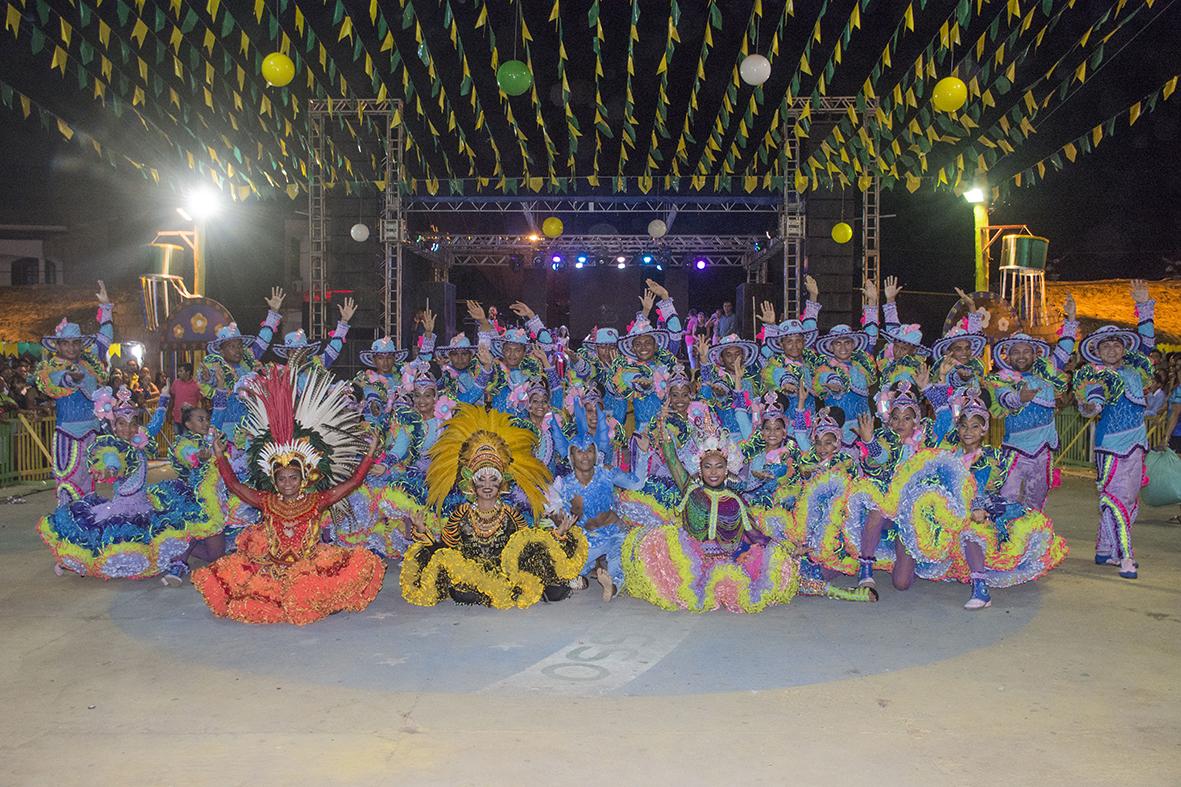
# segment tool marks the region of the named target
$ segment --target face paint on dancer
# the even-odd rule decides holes
[[[657,350],[657,344],[654,337],[641,335],[635,338],[632,342],[632,350],[638,360],[642,362],[648,361],[655,357]]]
[[[700,472],[702,483],[709,488],[719,488],[725,485],[728,475],[728,466],[726,456],[718,452],[708,452],[701,457]]]
[[[500,494],[502,483],[502,475],[493,468],[485,468],[476,472],[472,478],[472,487],[477,503],[490,503],[496,501]]]
[[[457,371],[465,371],[471,364],[473,356],[471,350],[454,350],[448,353],[448,360],[451,367]]]

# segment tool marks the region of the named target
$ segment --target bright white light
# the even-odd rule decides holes
[[[626,263],[624,262],[618,262],[616,267],[619,269],[625,269],[626,267]]]
[[[622,265],[626,262],[626,257],[622,255],[616,257],[616,262]]]
[[[963,195],[964,198],[967,202],[975,204],[983,203],[985,201],[985,197],[983,189],[978,187],[974,187],[965,191]]]
[[[184,221],[188,222],[192,222],[193,220],[192,216],[182,207],[176,207],[177,212]]]
[[[189,193],[187,203],[186,211],[194,220],[204,220],[212,217],[220,212],[221,206],[220,197],[216,191],[208,187],[203,187]]]

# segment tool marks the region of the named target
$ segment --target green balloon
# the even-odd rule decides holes
[[[529,90],[532,84],[532,77],[526,64],[518,60],[507,60],[500,65],[496,73],[497,84],[503,92],[510,96],[520,96]]]

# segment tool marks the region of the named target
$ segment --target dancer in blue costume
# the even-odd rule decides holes
[[[1079,326],[1074,299],[1068,293],[1065,304],[1065,320],[1053,351],[1046,341],[1019,332],[994,344],[993,359],[997,370],[985,380],[996,404],[1005,414],[1002,447],[1010,454],[1012,463],[1001,495],[1038,510],[1044,510],[1049,491],[1054,486],[1053,455],[1059,446],[1055,417],[1058,396],[1067,391],[1070,377],[1062,371],[1074,350]]]
[[[783,322],[776,323],[774,305],[767,300],[762,304],[760,314],[764,335],[761,353],[763,361],[760,383],[762,392],[778,391],[794,399],[801,384],[807,392],[806,405],[809,410],[814,410],[816,401],[811,389],[815,367],[823,360],[812,348],[817,338],[817,319],[821,310],[818,287],[812,276],[805,276],[804,283],[809,296],[800,319],[785,318]]]
[[[877,364],[869,352],[878,339],[878,288],[876,282],[867,279],[864,284],[863,331],[854,330],[847,325],[836,325],[827,334],[816,341],[816,349],[823,359],[813,370],[812,390],[825,406],[840,408],[845,413],[844,444],[851,447],[855,439],[854,425],[859,416],[870,412],[869,393],[877,378]]]
[[[733,434],[749,437],[753,429],[751,413],[759,393],[758,345],[754,342],[740,339],[736,334],[725,337],[711,347],[703,346],[700,367],[702,371],[701,397],[712,404],[715,414],[726,429]]]
[[[584,409],[590,433],[595,436],[600,462],[608,466],[623,467],[632,464],[626,454],[628,446],[628,437],[622,423],[616,420],[610,412],[604,410],[604,398],[596,385],[585,386],[580,382],[567,384],[564,400],[564,419],[559,430],[554,432],[555,450],[559,456],[568,457],[570,441],[578,431],[574,416],[576,403],[581,403]],[[604,423],[602,428],[599,424],[600,416]]]
[[[97,292],[99,329],[97,335],[83,335],[79,325],[64,319],[58,325],[54,335],[42,338],[42,345],[54,355],[38,363],[33,377],[40,392],[54,400],[56,417],[55,430],[51,448],[58,505],[65,505],[93,493],[95,486],[88,467],[87,455],[99,426],[90,398],[105,377],[105,356],[113,337],[112,308],[104,283],[100,279]],[[97,353],[88,351],[92,345],[96,347]]]
[[[388,430],[395,400],[402,380],[400,365],[407,357],[408,351],[398,349],[394,340],[387,336],[374,340],[369,350],[359,353],[359,359],[367,368],[357,373],[353,378],[354,396],[359,402],[364,419],[377,431],[384,432]]]
[[[971,476],[969,516],[960,518],[947,516],[937,509],[935,514],[919,518],[917,523],[938,531],[918,540],[934,543],[945,533],[958,533],[958,549],[951,550],[946,566],[929,567],[925,578],[970,582],[972,590],[964,609],[977,610],[991,606],[990,587],[1009,587],[1037,579],[1064,561],[1068,551],[1064,539],[1055,533],[1051,522],[1044,514],[1005,496],[1003,492],[1007,475],[1013,464],[1012,455],[1001,448],[984,445],[989,425],[989,411],[976,389],[963,388],[951,397],[951,408],[956,426],[943,443],[943,449],[956,458]]]
[[[460,334],[452,339],[451,344],[436,349],[433,354],[442,371],[441,384],[443,393],[460,403],[484,405],[486,391],[493,377],[493,366],[489,355],[489,364],[482,363],[473,364],[476,348],[465,334]]]
[[[806,428],[806,412],[803,408],[806,394],[797,389],[796,408],[790,411],[785,409],[786,397],[773,393],[767,394],[760,402],[761,413],[755,418],[758,430],[741,444],[746,464],[741,476],[744,494],[751,507],[768,509],[778,505],[790,510],[798,493],[798,467],[802,452],[793,436]]]
[[[235,322],[220,328],[214,340],[208,343],[207,352],[196,373],[201,393],[212,404],[211,419],[214,425],[232,445],[238,427],[247,410],[235,393],[239,380],[260,369],[260,360],[268,348],[281,321],[280,310],[286,295],[281,288],[273,287],[270,297],[266,299],[268,312],[257,336],[242,335]],[[239,460],[235,469],[244,473]]]
[[[351,319],[357,308],[355,301],[351,298],[346,298],[343,304],[338,305],[341,317],[327,342],[309,341],[302,328],[285,335],[283,344],[272,345],[273,353],[286,363],[300,367],[299,377],[297,383],[301,389],[306,382],[309,372],[312,368],[323,370],[331,366],[339,356],[344,346],[349,329]]]
[[[982,356],[987,345],[987,338],[982,332],[990,316],[986,309],[977,309],[972,297],[959,288],[955,288],[967,310],[967,316],[931,346],[932,364],[939,372],[933,381],[954,388],[969,386],[982,388],[987,370]],[[942,362],[947,358],[952,362],[946,365]]]
[[[114,395],[109,388],[98,389],[94,395],[93,410],[108,430],[96,438],[85,458],[95,479],[113,482],[112,497],[108,500],[95,493],[61,506],[40,521],[37,531],[55,556],[55,571],[60,575],[66,571],[106,579],[142,579],[161,575],[177,557],[187,552],[191,540],[213,534],[218,528],[211,527],[202,506],[192,495],[178,494],[172,486],[147,484],[148,454],[155,454],[155,439],[167,416],[169,399],[166,388],[146,431],[136,423],[139,410],[126,386]]]
[[[529,431],[535,436],[536,442],[534,449],[535,455],[553,475],[566,469],[566,459],[557,447],[564,441],[561,429],[560,411],[554,407],[550,390],[544,381],[532,379],[510,391],[508,405],[514,425]],[[560,389],[555,394],[562,395]]]
[[[492,363],[486,352],[480,351],[481,363],[494,370],[485,393],[492,408],[513,415],[509,400],[513,391],[528,383],[530,379],[548,381],[551,390],[560,389],[560,378],[553,363],[540,361],[553,347],[553,339],[542,321],[531,308],[522,302],[515,302],[510,307],[516,315],[526,321],[526,328],[510,328],[502,335],[497,335],[479,302],[468,301],[469,316],[480,325],[481,344],[490,343],[492,354],[500,363]],[[540,353],[529,354],[529,345],[535,342],[539,347]],[[556,401],[560,407],[560,392]]]
[[[614,327],[597,328],[595,333],[584,340],[579,350],[572,356],[567,372],[567,384],[581,384],[585,386],[597,386],[603,393],[604,407],[613,418],[621,423],[626,420],[628,401],[627,397],[614,388],[612,380],[612,369],[619,355],[618,347],[619,333]]]
[[[884,329],[882,334],[887,343],[878,357],[880,386],[890,388],[902,381],[914,382],[914,376],[920,366],[925,365],[930,352],[922,343],[922,332],[919,324],[901,324],[898,315],[896,297],[903,289],[895,276],[885,278],[883,289],[887,301],[882,306]]]
[[[1147,444],[1144,386],[1152,379],[1152,365],[1144,352],[1155,347],[1154,304],[1145,281],[1133,280],[1132,291],[1138,325],[1135,332],[1108,325],[1090,334],[1080,345],[1080,353],[1087,363],[1074,373],[1073,388],[1082,415],[1096,419],[1094,441],[1099,501],[1099,520],[1094,561],[1100,565],[1118,565],[1120,577],[1131,579],[1138,578],[1138,565],[1135,561],[1130,534],[1138,513]]]
[[[613,364],[610,385],[631,402],[635,431],[644,432],[648,422],[658,414],[662,405],[661,391],[676,364],[675,351],[681,337],[682,327],[674,305],[666,288],[651,279],[647,279],[645,294],[640,298],[642,306],[628,335],[619,340],[618,347],[621,355]],[[657,310],[657,324],[653,324],[648,317],[654,305]]]
[[[173,441],[169,456],[170,464],[177,476],[174,480],[162,482],[159,487],[171,487],[176,497],[193,497],[204,512],[204,520],[192,523],[193,531],[210,532],[208,536],[193,539],[184,553],[176,556],[169,564],[160,580],[167,586],[178,587],[190,572],[189,559],[195,557],[209,564],[224,555],[226,550],[226,538],[223,532],[227,502],[219,495],[220,480],[213,458],[212,443],[213,431],[208,411],[203,406],[185,407],[182,413],[182,430]]]
[[[647,435],[637,436],[637,473],[629,473],[604,464],[596,443],[596,434],[588,427],[587,412],[580,401],[574,404],[575,433],[569,441],[568,456],[570,471],[557,477],[552,492],[561,502],[561,511],[576,516],[576,524],[584,529],[589,546],[588,557],[580,576],[569,582],[574,589],[586,589],[589,584],[588,575],[593,574],[602,588],[604,601],[609,601],[625,586],[621,552],[626,533],[616,512],[616,489],[640,489],[644,484],[650,449]],[[597,416],[601,432],[606,432],[607,415],[600,410]]]

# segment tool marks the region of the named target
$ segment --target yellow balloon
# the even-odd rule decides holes
[[[831,236],[834,241],[839,244],[844,244],[849,242],[853,236],[853,229],[847,222],[839,222],[832,227]]]
[[[957,111],[963,106],[967,99],[968,93],[967,85],[959,77],[950,76],[937,81],[932,94],[932,102],[938,110],[949,113]]]
[[[261,72],[268,85],[279,87],[287,86],[293,79],[295,75],[295,66],[291,58],[280,52],[272,52],[264,57],[261,67]]]
[[[542,224],[542,230],[544,235],[551,238],[559,237],[563,233],[564,225],[561,219],[552,216],[545,219]]]

